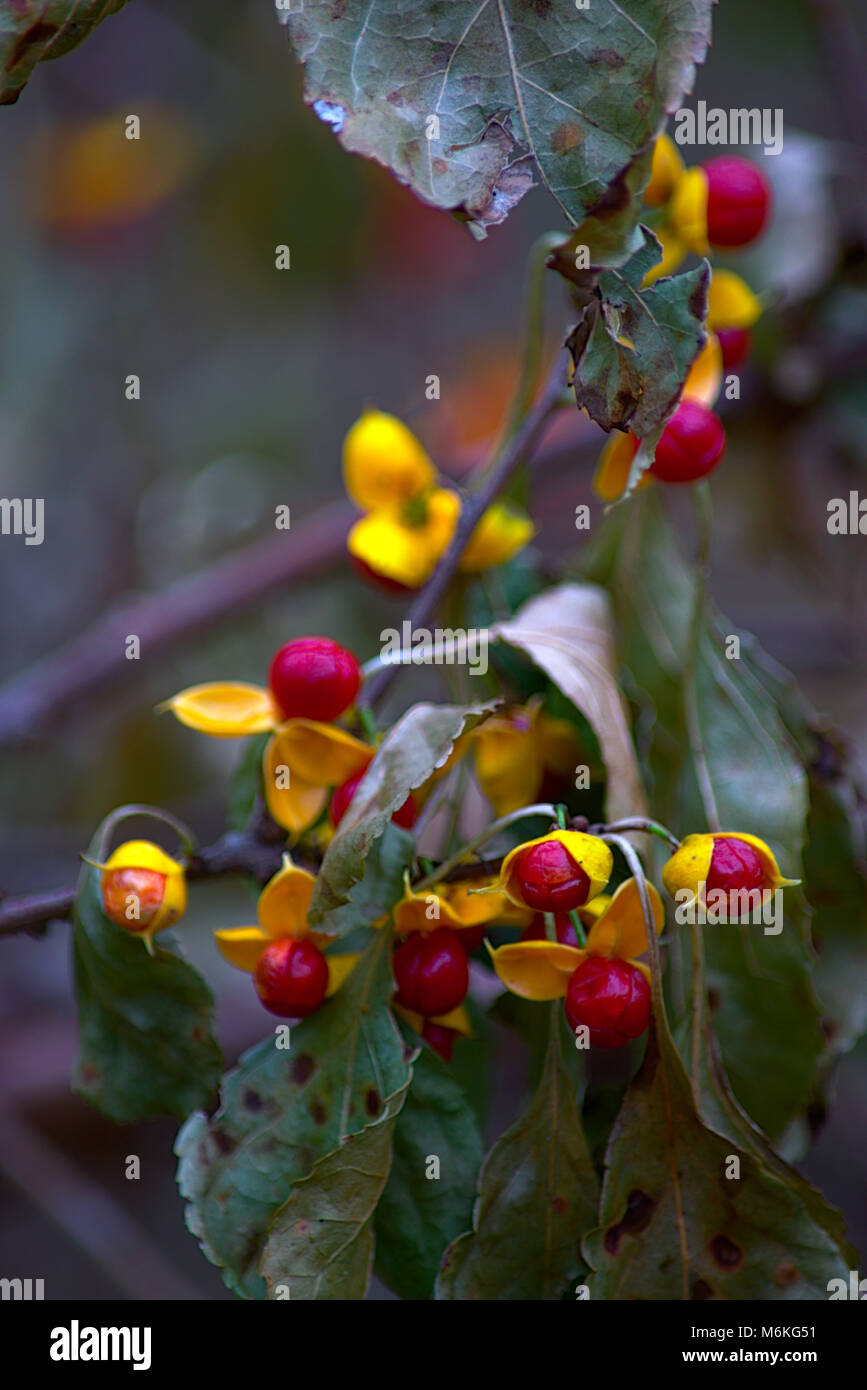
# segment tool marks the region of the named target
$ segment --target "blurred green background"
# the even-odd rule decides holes
[[[481,245],[446,216],[424,208],[382,170],[348,156],[301,102],[301,72],[266,0],[134,1],[73,54],[39,68],[17,104],[0,111],[0,236],[0,496],[45,498],[47,538],[41,547],[0,539],[0,688],[74,638],[126,596],[157,591],[273,534],[274,507],[289,504],[293,521],[285,545],[302,544],[304,516],[340,497],[340,440],[365,403],[401,414],[425,438],[443,471],[462,472],[494,430],[515,372],[526,252],[537,233],[557,227],[554,207],[538,189]],[[784,108],[786,151],[764,165],[776,181],[777,213],[768,237],[736,265],[769,300],[739,402],[724,409],[730,451],[713,484],[717,515],[712,590],[734,624],[752,630],[847,736],[862,770],[867,763],[864,669],[865,541],[826,535],[826,501],[867,485],[865,166],[839,56],[828,52],[828,4],[725,1],[716,13],[715,44],[694,93],[712,104]],[[170,1123],[119,1132],[67,1092],[74,1047],[65,925],[40,940],[4,939],[0,973],[0,1274],[45,1277],[48,1297],[229,1297],[185,1230],[174,1186]],[[326,631],[367,659],[402,607],[359,584],[340,553],[327,573],[279,592],[167,652],[148,652],[115,682],[2,747],[0,885],[6,893],[68,885],[95,824],[113,806],[130,800],[161,803],[187,819],[205,841],[222,829],[227,779],[238,749],[154,717],[153,706],[182,686],[222,677],[262,682],[273,648],[300,633]],[[840,1065],[836,1109],[804,1169],[847,1214],[855,1243],[867,1244],[865,1052]],[[247,980],[215,959],[209,931],[248,919],[252,898],[239,884],[196,885],[184,941],[218,991],[222,1040],[229,1058],[261,1036],[262,1016]],[[574,505],[587,500],[599,432],[576,415],[558,434],[559,449],[533,483],[538,550],[554,568],[575,553]],[[510,1121],[520,1100],[521,1052],[503,1036],[493,1127]],[[120,154],[110,135],[129,113],[142,116],[143,140]],[[552,344],[569,319],[564,291],[548,286]],[[142,1182],[123,1179],[127,1153],[143,1155]],[[140,375],[141,400],[124,399],[125,378]],[[273,267],[278,244],[290,246],[291,271]],[[425,400],[425,379],[440,376],[441,400]],[[842,6],[865,39],[862,7]]]

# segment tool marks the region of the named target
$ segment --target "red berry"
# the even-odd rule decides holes
[[[458,1035],[456,1030],[426,1020],[422,1030],[422,1037],[447,1063],[451,1062],[455,1039]]]
[[[590,888],[590,879],[559,840],[550,839],[532,846],[519,857],[515,869],[515,875],[521,896],[527,905],[543,912],[569,911],[585,902]]]
[[[709,474],[722,458],[726,445],[726,435],[721,422],[715,414],[697,400],[684,399],[666,425],[656,449],[654,460],[648,472],[662,481],[673,483],[692,482]]]
[[[438,1015],[447,1013],[461,1003],[468,991],[469,973],[466,954],[459,942],[458,933],[446,927],[441,927],[428,934],[417,932],[411,934],[395,951],[393,963],[394,976],[397,984],[396,1001],[404,1007],[422,1015]]]
[[[748,329],[729,328],[716,330],[716,335],[719,340],[724,368],[729,369],[739,366],[745,361],[749,354],[752,343],[752,335]]]
[[[318,1009],[325,997],[329,978],[327,965],[324,956],[312,942],[285,937],[271,942],[259,958],[254,975],[254,984],[261,1001],[266,1009],[280,1017],[304,1017]]]
[[[569,916],[564,913],[555,913],[555,924],[557,940],[562,944],[578,947],[579,943],[574,927]],[[521,941],[534,940],[547,940],[547,934],[543,916],[537,915],[533,920],[523,931],[521,937]]]
[[[564,1002],[566,1016],[573,1033],[580,1024],[588,1027],[590,1045],[606,1049],[620,1048],[647,1028],[650,1015],[650,987],[643,973],[630,962],[591,956],[583,962],[570,978]]]
[[[341,821],[353,798],[357,789],[365,774],[361,772],[348,780],[333,792],[329,809],[329,816],[332,826],[336,827]],[[391,817],[392,822],[406,829],[412,829],[418,812],[411,793],[405,801]]]
[[[478,926],[463,928],[456,932],[458,940],[466,955],[470,955],[478,949],[485,937],[487,930],[486,923]]]
[[[756,165],[739,156],[720,156],[703,164],[708,186],[707,215],[708,240],[712,245],[722,247],[742,247],[756,239],[764,229],[771,205],[771,193],[769,184]]]
[[[765,883],[765,868],[757,851],[748,843],[733,837],[719,838],[714,841],[710,867],[707,874],[707,891],[722,890],[727,893],[731,891],[761,889]]]
[[[337,719],[354,701],[361,683],[361,672],[357,661],[352,653],[326,637],[301,637],[286,644],[273,657],[269,672],[269,688],[285,718],[307,718],[328,722]]]

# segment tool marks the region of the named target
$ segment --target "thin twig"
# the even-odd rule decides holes
[[[539,440],[553,414],[561,404],[565,379],[565,366],[559,354],[555,366],[540,397],[506,447],[501,457],[477,489],[467,500],[463,508],[452,543],[410,610],[409,621],[413,630],[424,627],[446,593],[457,571],[460,560],[472,534],[485,511],[503,490],[518,467],[525,462]],[[380,699],[390,684],[400,666],[388,665],[375,672],[361,692],[359,703],[372,706]]]

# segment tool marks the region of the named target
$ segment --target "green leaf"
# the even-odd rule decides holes
[[[75,1089],[113,1120],[129,1124],[164,1114],[183,1119],[195,1108],[208,1103],[217,1085],[222,1065],[221,1051],[213,1035],[214,996],[198,972],[159,936],[152,957],[142,941],[112,922],[103,912],[100,870],[83,864],[73,914],[72,951],[79,1028],[79,1056],[73,1084]],[[89,847],[88,857],[98,861],[104,849],[104,829],[101,825]]]
[[[650,777],[649,795],[654,814],[680,835],[717,828],[753,833],[770,843],[787,877],[798,878],[807,810],[805,769],[773,699],[747,658],[727,660],[724,639],[734,629],[706,604],[697,631],[694,709],[686,699],[696,576],[680,559],[682,548],[667,521],[655,488],[609,516],[588,557],[589,574],[609,586],[619,629],[619,649],[628,688],[638,706],[637,741]],[[787,888],[783,932],[767,935],[761,925],[706,927],[708,981],[715,994],[713,1022],[734,1094],[752,1117],[773,1138],[807,1105],[824,1045],[811,979],[812,962],[804,910],[798,894]],[[768,1085],[766,1067],[771,1069],[774,1085]]]
[[[571,583],[558,586],[526,602],[513,619],[493,627],[490,634],[525,652],[586,718],[597,737],[606,768],[606,811],[611,819],[644,814],[646,805],[638,764],[629,728],[628,714],[616,677],[617,664],[610,603],[606,594],[596,586]]]
[[[337,937],[344,937],[361,927],[370,927],[390,911],[402,896],[404,887],[404,872],[412,859],[415,843],[412,834],[388,821],[381,836],[373,844],[365,862],[363,878],[350,891],[349,901],[329,912],[327,931]]]
[[[285,1205],[278,1211],[270,1227],[261,1262],[261,1272],[267,1282],[269,1297],[303,1300],[363,1300],[367,1289],[374,1253],[374,1215],[390,1172],[395,1122],[405,1100],[410,1081],[408,1076],[398,1090],[386,1099],[381,1116],[317,1162],[309,1176],[296,1183]]]
[[[558,1004],[551,1006],[548,1054],[539,1087],[523,1115],[497,1142],[482,1167],[473,1229],[464,1233],[445,1253],[436,1291],[437,1299],[523,1299],[540,1300],[560,1298],[583,1269],[579,1248],[582,1236],[596,1219],[598,1184],[587,1150],[571,1079],[565,1063]]]
[[[64,55],[83,41],[103,18],[122,9],[127,0],[0,0],[0,105],[15,102],[38,62]]]
[[[387,1004],[393,990],[390,963],[390,932],[377,931],[346,983],[321,1009],[291,1029],[291,1049],[283,1050],[281,1028],[242,1058],[238,1067],[224,1077],[220,1109],[210,1120],[203,1114],[193,1115],[179,1133],[176,1145],[179,1189],[188,1202],[187,1223],[209,1260],[223,1268],[226,1283],[243,1297],[264,1298],[266,1288],[258,1272],[260,1256],[276,1211],[287,1201],[294,1182],[308,1176],[317,1160],[330,1153],[384,1111],[385,1099],[399,1090],[408,1077],[406,1049]]]
[[[271,734],[262,734],[245,739],[241,754],[230,784],[227,817],[228,827],[237,831],[243,831],[249,823],[258,796],[262,790],[262,758]]]
[[[706,262],[693,271],[661,279],[642,291],[641,282],[646,271],[660,258],[656,237],[644,228],[645,245],[621,271],[608,270],[600,277],[596,291],[587,297],[583,313],[567,342],[574,364],[573,386],[576,400],[604,430],[631,429],[650,449],[649,465],[663,426],[676,406],[688,371],[705,340],[704,324],[710,271]]]
[[[454,706],[420,703],[409,709],[386,734],[366,772],[325,854],[313,894],[308,915],[309,924],[331,931],[330,914],[349,900],[352,889],[364,876],[366,859],[373,845],[382,834],[393,812],[399,808],[412,790],[422,785],[447,759],[459,734],[475,726],[495,705],[489,704]]]
[[[397,7],[372,0],[346,0],[337,10],[330,0],[307,0],[301,11],[280,13],[297,55],[306,66],[305,99],[333,127],[344,148],[381,162],[428,204],[459,213],[480,236],[488,225],[500,222],[533,184],[534,173],[545,184],[571,225],[594,213],[597,222],[620,217],[621,240],[627,243],[638,216],[623,218],[631,168],[693,83],[695,64],[703,59],[710,36],[711,0],[683,0],[661,6],[653,0],[598,0],[580,13],[573,5],[521,0],[453,0],[448,4],[419,0]]]
[[[594,1271],[590,1281],[592,1299],[684,1300],[709,1298],[755,1300],[826,1298],[828,1279],[848,1276],[850,1251],[839,1242],[839,1219],[814,1191],[805,1203],[803,1189],[810,1186],[775,1158],[773,1169],[734,1139],[714,1132],[701,1121],[685,1069],[663,1020],[652,1030],[643,1067],[629,1088],[608,1147],[599,1225],[584,1241],[584,1253]]]
[[[471,1222],[476,1177],[483,1158],[482,1139],[469,1101],[448,1066],[427,1047],[423,1047],[413,1066],[413,1081],[395,1127],[391,1172],[375,1213],[376,1273],[391,1289],[405,1299],[428,1299],[431,1295],[444,1250]],[[432,1158],[437,1160],[438,1172],[433,1170]]]

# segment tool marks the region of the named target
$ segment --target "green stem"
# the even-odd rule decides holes
[[[704,616],[712,545],[712,507],[709,483],[705,481],[695,486],[693,493],[699,528],[699,545],[693,606],[684,671],[684,709],[690,748],[707,821],[710,831],[720,831],[720,820],[699,722],[696,683],[702,620]]]
[[[436,870],[414,886],[414,891],[418,893],[444,878],[447,874],[475,852],[481,845],[501,831],[517,821],[535,816],[549,816],[552,820],[556,818],[555,807],[550,803],[538,803],[515,810],[494,821],[482,832],[471,840],[455,854],[438,866]]]
[[[605,842],[617,847],[622,853],[637,884],[643,915],[651,969],[654,1011],[658,1027],[664,1016],[664,1002],[662,990],[661,957],[653,911],[644,870],[637,853],[629,841],[617,834],[606,834],[599,837]]]
[[[567,827],[567,808],[562,804],[558,804],[555,809],[556,811],[557,822],[560,829],[565,830]]]
[[[192,858],[195,848],[195,838],[189,828],[173,815],[158,808],[144,804],[128,804],[117,808],[108,815],[103,823],[97,852],[101,860],[107,858],[107,851],[117,826],[125,820],[137,817],[149,818],[169,826],[179,838],[180,846],[179,861],[184,862]]]
[[[371,709],[364,706],[360,706],[357,711],[362,728],[369,743],[373,745],[378,741],[379,732],[375,716]]]
[[[544,917],[545,929],[547,940],[557,945],[558,939],[554,914],[545,912]]]
[[[577,938],[580,947],[586,947],[587,941],[586,935],[577,910],[573,909],[569,912],[569,917]]]
[[[524,296],[524,330],[521,372],[504,430],[495,452],[495,456],[515,432],[529,409],[538,386],[544,350],[545,288],[545,274],[548,257],[563,241],[563,232],[542,234],[532,246],[528,257]]]
[[[668,843],[673,848],[677,850],[680,846],[680,841],[664,826],[660,823],[649,819],[636,817],[621,820],[602,827],[606,833],[615,833],[631,831],[645,832],[657,836]]]

